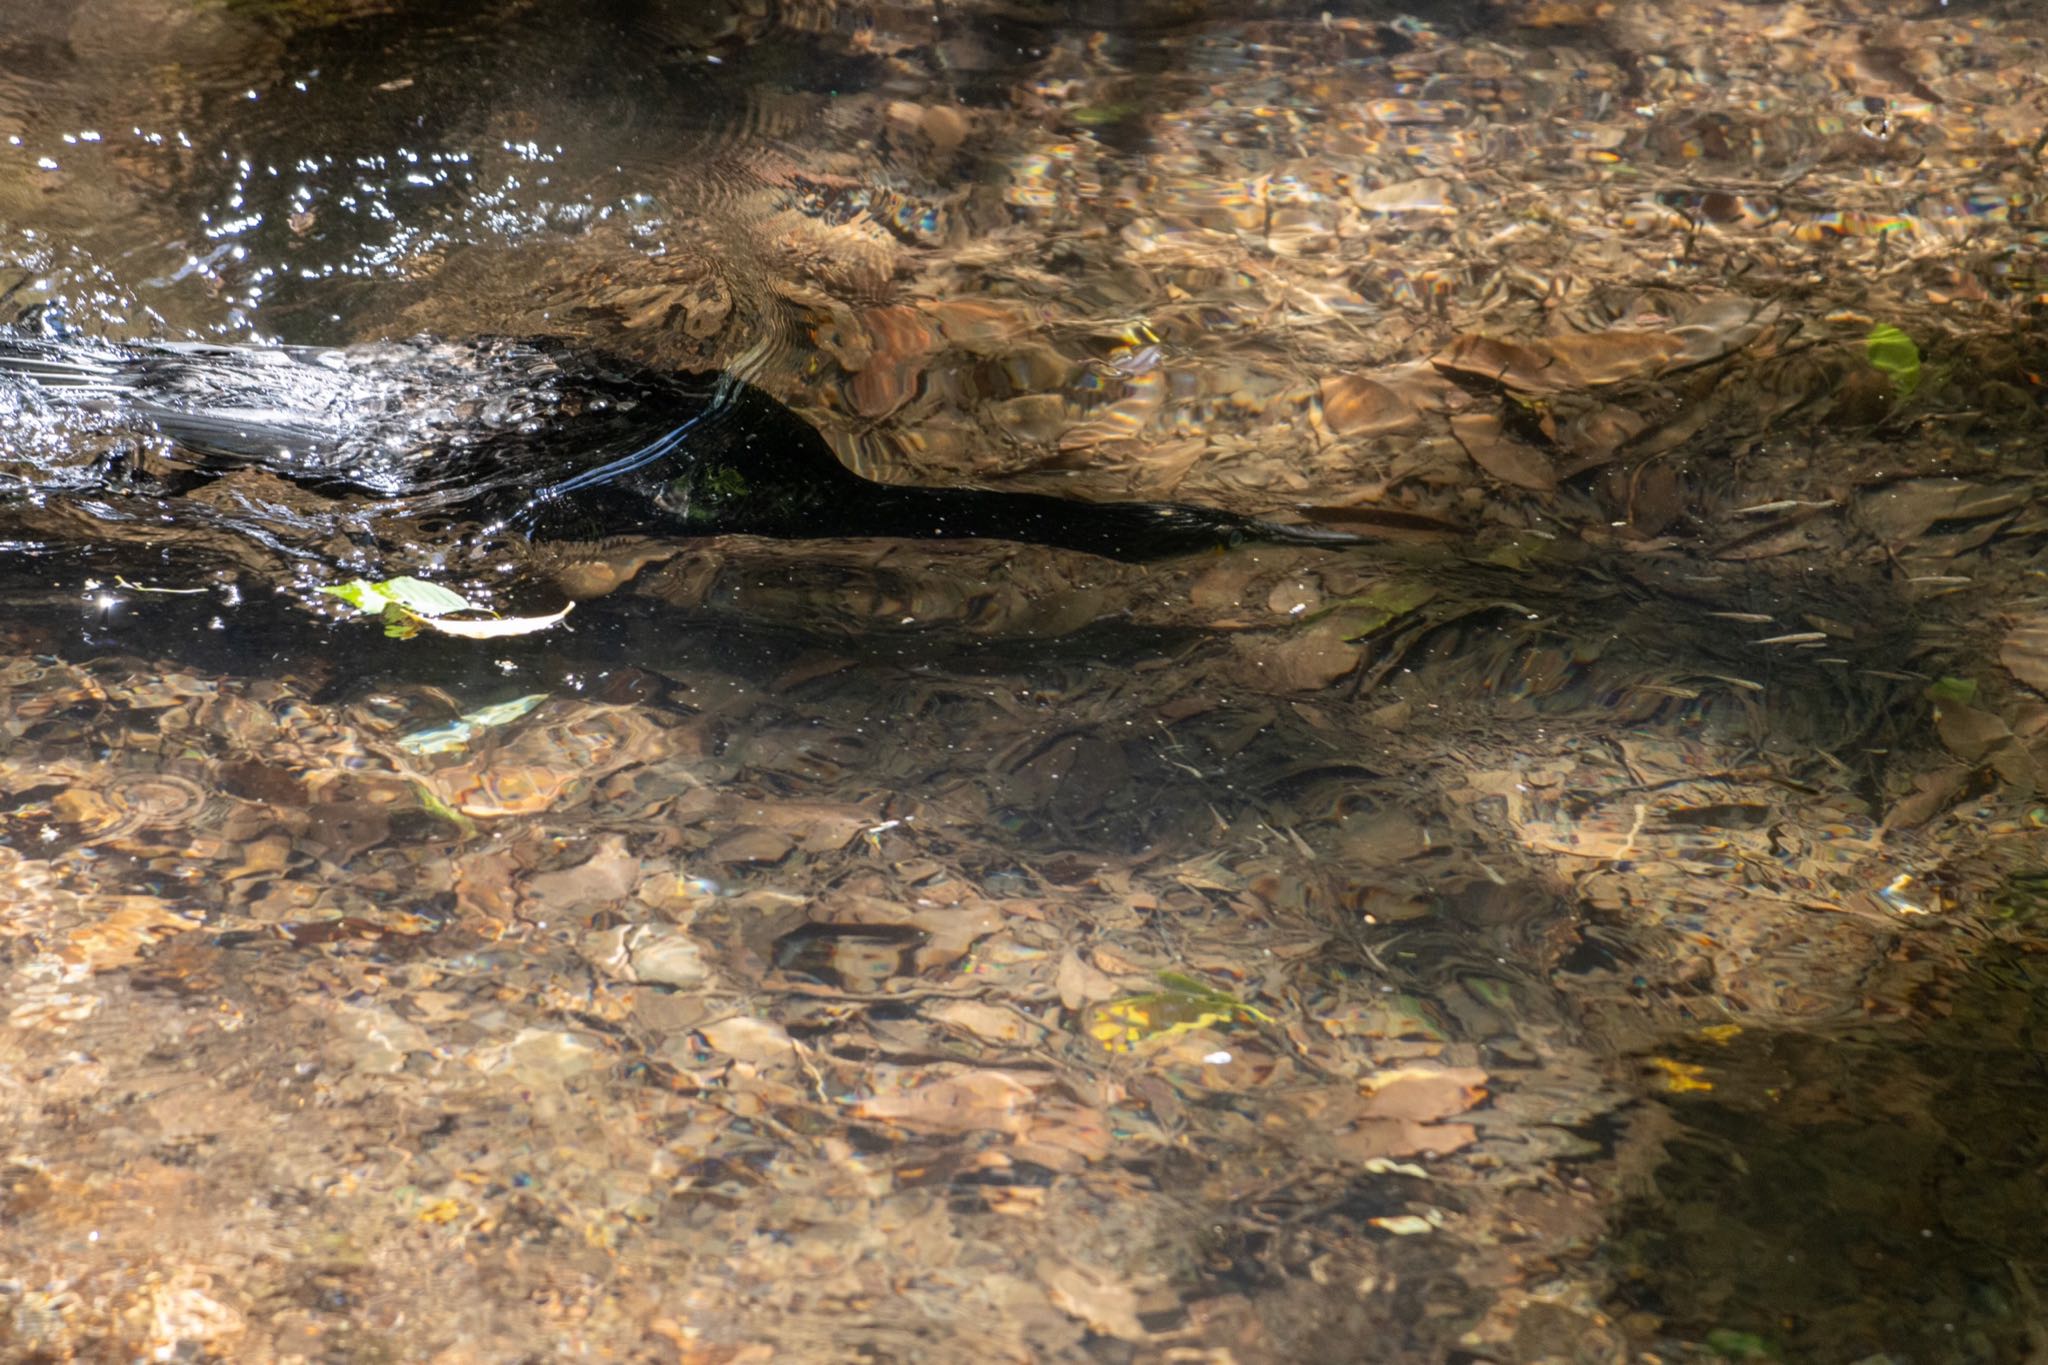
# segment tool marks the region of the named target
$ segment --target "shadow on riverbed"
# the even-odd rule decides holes
[[[2048,1076],[2043,1069],[2048,971],[2036,951],[2011,945],[1985,953],[1957,978],[1932,981],[1893,1005],[1923,1022],[1910,1032],[1895,1025],[1805,1033],[1758,1031],[1674,1052],[1695,1085],[1663,1101],[1665,1116],[1647,1122],[1655,1150],[1636,1153],[1640,1176],[1621,1214],[1609,1252],[1620,1275],[1619,1311],[1647,1311],[1680,1335],[1719,1343],[1725,1356],[1839,1363],[1871,1359],[1990,1362],[2034,1359],[2047,1347],[2039,1293],[2048,1269],[2048,1216],[2039,1179],[2048,1111]],[[2024,874],[1980,893],[2012,914],[2036,921],[2048,908],[2038,859]]]

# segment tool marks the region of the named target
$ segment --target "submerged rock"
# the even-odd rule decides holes
[[[662,374],[615,357],[544,339],[409,340],[327,348],[107,342],[0,335],[0,400],[27,433],[11,460],[19,485],[101,495],[137,490],[176,494],[230,470],[252,470],[311,489],[376,500],[404,517],[440,514],[554,538],[747,534],[774,537],[995,538],[1056,546],[1120,559],[1145,560],[1238,542],[1350,543],[1349,534],[1255,520],[1219,510],[1169,503],[1092,503],[1037,494],[880,484],[847,470],[815,428],[769,395],[730,374]],[[82,423],[113,445],[88,475],[52,454],[73,444]]]

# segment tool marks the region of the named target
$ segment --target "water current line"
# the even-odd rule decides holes
[[[524,520],[547,503],[586,488],[603,485],[659,461],[681,448],[693,430],[731,405],[737,382],[729,375],[720,378],[705,408],[691,418],[629,453],[540,490],[522,506],[514,520]],[[501,524],[490,529],[503,529]]]

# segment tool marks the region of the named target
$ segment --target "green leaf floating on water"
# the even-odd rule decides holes
[[[323,586],[319,591],[339,598],[366,614],[382,614],[391,606],[395,605],[421,617],[431,618],[477,608],[461,595],[444,586],[406,576],[402,576],[380,582],[358,579],[339,585]]]
[[[1866,338],[1866,353],[1870,364],[1890,378],[1896,394],[1902,401],[1911,397],[1921,383],[1921,354],[1915,342],[1902,330],[1889,324],[1877,324],[1872,327]]]
[[[492,614],[485,619],[451,619],[455,613],[487,611],[445,586],[406,576],[375,582],[359,578],[343,584],[323,586],[318,592],[339,598],[365,614],[383,616],[386,634],[396,638],[410,638],[422,624],[440,633],[470,639],[492,639],[534,633],[560,623],[569,614],[570,605],[551,615],[534,617],[498,617]]]

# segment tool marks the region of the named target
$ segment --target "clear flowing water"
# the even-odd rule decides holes
[[[2048,26],[2030,5],[1517,0],[1439,5],[438,3],[434,0],[13,0],[0,15],[0,286],[10,326],[32,335],[323,346],[394,337],[550,336],[660,369],[733,371],[787,403],[871,478],[1194,503],[1359,532],[1359,547],[1242,547],[1142,566],[1007,542],[506,537],[480,560],[475,529],[243,467],[200,478],[173,442],[42,411],[11,386],[0,469],[0,1356],[25,1360],[2033,1360],[2043,1352],[2038,993],[2048,727],[2048,528],[2039,445],[2048,251],[2038,210]],[[475,640],[383,625],[320,589],[406,574],[553,627]]]

